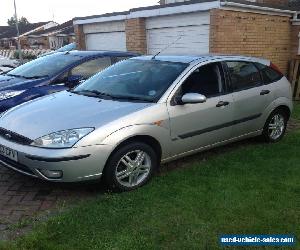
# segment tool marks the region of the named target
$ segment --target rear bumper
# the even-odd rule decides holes
[[[4,146],[17,151],[18,153],[18,163],[3,156],[0,156],[0,165],[4,166],[25,175],[50,181],[57,182],[74,182],[98,179],[101,177],[103,169],[112,150],[112,147],[107,145],[98,145],[83,147],[64,149],[46,149],[29,146],[20,145],[6,140],[0,137],[0,144]],[[62,178],[50,178],[43,173],[45,170],[50,171],[58,171],[62,172]]]

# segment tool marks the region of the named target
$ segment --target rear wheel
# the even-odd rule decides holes
[[[283,137],[286,131],[288,116],[283,110],[279,109],[274,111],[273,111],[267,120],[267,121],[264,128],[263,135],[264,139],[268,142],[276,142],[280,141]]]
[[[104,176],[105,180],[109,187],[114,190],[121,191],[128,191],[133,190],[145,184],[149,181],[153,174],[154,170],[157,166],[158,162],[157,156],[154,150],[149,145],[142,143],[138,142],[135,142],[125,145],[117,150],[110,158],[105,168],[104,172]]]

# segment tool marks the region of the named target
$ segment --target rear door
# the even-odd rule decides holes
[[[263,112],[269,104],[271,100],[270,90],[268,86],[263,84],[260,73],[258,69],[254,63],[245,61],[229,61],[226,62],[230,80],[233,97],[234,104],[233,135],[235,137],[243,135],[262,129],[262,116]]]

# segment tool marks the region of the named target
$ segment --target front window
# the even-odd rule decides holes
[[[188,65],[183,63],[178,63],[153,60],[146,60],[130,59],[118,63],[97,74],[73,90],[75,93],[88,94],[92,93],[103,97],[119,99],[125,99],[147,101],[152,102],[157,101]]]
[[[220,63],[213,63],[202,66],[194,71],[185,81],[181,88],[182,95],[189,93],[196,93],[201,94],[207,97],[220,96],[224,91],[224,77],[222,67]]]
[[[54,76],[59,73],[66,67],[73,64],[73,63],[82,59],[82,57],[76,55],[56,53],[51,55],[45,56],[32,61],[20,66],[15,69],[11,71],[10,71],[8,75],[27,78],[30,79],[46,77],[51,76],[49,77]]]

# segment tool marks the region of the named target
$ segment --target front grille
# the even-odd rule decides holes
[[[25,145],[29,145],[34,141],[28,138],[18,134],[2,128],[0,128],[0,137],[1,137],[9,141],[11,141],[20,144]]]
[[[9,166],[8,167],[12,167],[16,169],[31,175],[33,176],[37,176],[36,175],[31,169],[24,165],[16,162],[5,157],[0,155],[0,161],[1,161],[7,164]],[[5,164],[4,166],[7,167]]]

